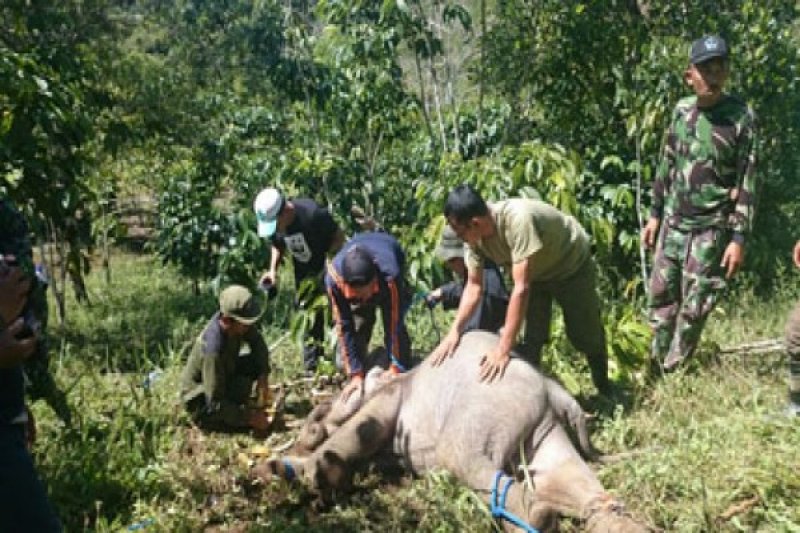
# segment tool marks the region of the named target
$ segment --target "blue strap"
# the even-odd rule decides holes
[[[498,491],[500,479],[505,477],[502,471],[497,471],[494,477],[493,484],[491,491],[490,504],[491,513],[494,518],[500,518],[512,523],[523,530],[527,533],[539,533],[538,530],[532,527],[519,517],[509,512],[505,508],[506,498],[511,486],[515,480],[511,477],[508,477],[501,493],[499,503],[498,500]]]
[[[129,531],[137,531],[146,528],[154,523],[154,518],[148,518],[146,519],[131,525],[126,529]]]
[[[283,458],[282,462],[285,472],[285,479],[288,481],[293,481],[296,477],[296,473],[290,462]]]
[[[390,354],[390,359],[391,363],[395,366],[403,373],[407,372],[407,370],[399,361],[393,354]]]

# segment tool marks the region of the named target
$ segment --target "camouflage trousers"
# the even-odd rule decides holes
[[[71,426],[71,410],[65,393],[57,385],[49,367],[49,340],[47,334],[48,311],[46,296],[46,287],[38,282],[31,292],[23,314],[26,316],[26,321],[35,323],[37,342],[34,353],[24,362],[24,368],[26,379],[26,391],[29,398],[33,401],[43,399],[52,408],[55,413],[67,426]]]
[[[664,369],[671,370],[686,358],[692,355],[698,344],[706,319],[715,306],[726,285],[723,269],[720,265],[722,256],[729,240],[729,230],[715,228],[707,228],[685,231],[670,227],[666,221],[662,226],[657,244],[649,286],[649,300],[650,322],[653,332],[651,355],[656,362],[663,363]]]
[[[786,347],[789,357],[789,387],[790,397],[793,402],[800,404],[800,302],[799,300],[794,309],[790,314],[787,321],[785,331],[785,341]]]

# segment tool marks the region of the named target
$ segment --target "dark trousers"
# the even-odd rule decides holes
[[[219,403],[210,403],[206,395],[201,393],[186,402],[185,406],[195,423],[201,428],[214,431],[223,431],[245,426],[241,416],[237,413],[231,413],[229,408],[220,408]],[[226,381],[225,399],[229,404],[239,406],[239,411],[244,411],[251,397],[254,385],[259,376],[258,367],[255,357],[248,353],[240,355],[236,361],[236,366],[234,374],[227,376]]]
[[[325,314],[323,310],[317,310],[314,314],[314,316],[311,328],[306,333],[305,342],[303,348],[303,363],[306,370],[312,371],[316,370],[319,358],[323,356],[324,352]]]
[[[319,358],[324,355],[325,315],[324,308],[317,308],[313,313],[312,326],[307,330],[303,350],[303,362],[305,370],[312,371],[316,369]],[[316,299],[325,294],[323,279],[324,272],[318,275],[299,279],[296,286],[297,297],[295,303],[296,308],[303,309],[308,308]]]
[[[32,458],[26,448],[24,427],[20,424],[0,425],[0,532],[60,532],[62,528],[54,509],[48,500],[46,491],[35,469]]]
[[[368,350],[376,319],[377,305],[370,303],[355,303],[351,305],[357,353],[361,354],[363,358],[362,363],[366,369],[376,365],[383,366],[380,360],[373,360],[372,356],[378,354],[371,354]],[[411,356],[411,342],[404,318],[399,325],[399,353],[395,354],[403,367],[407,370],[411,368],[413,363]],[[339,368],[344,367],[339,351],[336,363]],[[401,304],[404,310],[403,315],[407,312],[409,298]],[[388,354],[382,353],[387,358],[386,363],[388,365]]]
[[[549,340],[549,335],[553,300],[557,302],[562,309],[567,337],[575,348],[586,355],[594,385],[602,393],[609,393],[608,364],[604,326],[601,317],[600,302],[596,287],[596,266],[594,260],[590,257],[576,273],[564,280],[532,283],[526,318],[524,342],[517,350],[537,366],[539,364],[542,348]]]

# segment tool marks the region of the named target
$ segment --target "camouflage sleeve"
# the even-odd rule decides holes
[[[36,278],[32,255],[32,247],[27,223],[22,215],[12,204],[8,199],[2,198],[0,202],[0,255],[14,255],[24,273],[32,279]]]
[[[738,193],[734,213],[732,214],[731,227],[733,231],[733,240],[743,245],[746,236],[751,232],[754,218],[756,202],[756,195],[758,187],[756,168],[757,133],[755,116],[752,110],[748,108],[740,126],[740,130],[738,138],[736,167],[737,171],[737,181]]]
[[[671,123],[668,129],[665,133],[659,163],[657,167],[652,189],[652,201],[650,213],[650,217],[661,219],[663,215],[665,199],[666,195],[670,189],[670,181],[674,167],[675,143],[674,125],[679,115],[676,110],[672,115]]]

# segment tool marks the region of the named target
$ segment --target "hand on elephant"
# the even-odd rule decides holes
[[[434,350],[429,357],[431,360],[433,366],[439,366],[446,358],[451,356],[455,351],[460,341],[460,334],[455,330],[451,330],[447,335]]]
[[[499,348],[495,348],[483,356],[481,360],[479,377],[481,381],[491,382],[497,377],[501,380],[510,361],[510,353]]]
[[[392,380],[397,376],[401,374],[401,372],[393,370],[393,367],[390,367],[390,369],[383,371],[378,377],[377,382],[382,385]]]
[[[363,386],[364,377],[360,374],[355,374],[351,376],[350,380],[345,386],[342,391],[339,397],[339,401],[343,402],[347,402],[350,397],[354,392],[362,390]]]

